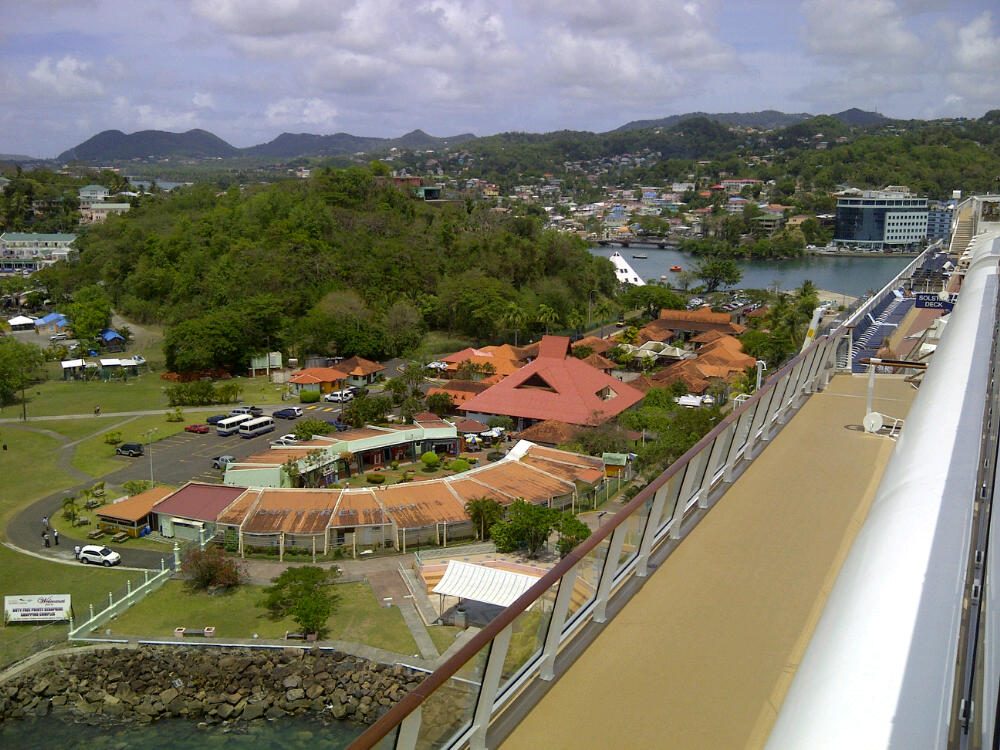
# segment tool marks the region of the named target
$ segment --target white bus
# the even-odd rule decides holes
[[[238,429],[240,437],[246,439],[252,438],[275,430],[275,424],[273,418],[269,416],[263,416],[243,422]]]
[[[241,424],[253,419],[252,415],[248,414],[240,414],[227,417],[216,424],[217,434],[221,436],[229,436],[237,433]]]

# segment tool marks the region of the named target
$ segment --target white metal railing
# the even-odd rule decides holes
[[[76,624],[75,619],[71,616],[69,628],[68,639],[73,640],[90,633],[138,602],[148,594],[160,587],[173,576],[175,570],[166,566],[165,561],[161,558],[161,570],[151,576],[149,570],[143,570],[144,581],[133,589],[131,580],[127,580],[125,593],[116,600],[112,591],[108,595],[108,606],[95,613],[95,608],[92,603],[89,607],[89,617],[82,623]]]
[[[532,683],[553,679],[556,654],[589,624],[605,622],[610,601],[627,601],[635,589],[625,584],[647,575],[650,557],[667,545],[678,544],[738,474],[742,463],[751,460],[812,393],[825,387],[834,372],[837,346],[846,329],[840,328],[835,335],[822,336],[769,379],[758,392],[742,404],[534,585],[350,745],[358,750],[377,747],[398,749],[471,747],[476,750],[486,747],[486,735],[492,720]]]

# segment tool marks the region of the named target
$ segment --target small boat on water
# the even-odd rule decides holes
[[[647,259],[649,255],[643,254],[632,254],[631,258],[636,259]]]
[[[679,265],[672,265],[669,270],[672,272],[680,272],[684,269]]]

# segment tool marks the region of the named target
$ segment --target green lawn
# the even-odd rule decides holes
[[[107,570],[91,566],[71,565],[49,562],[31,556],[18,554],[0,545],[0,595],[70,593],[76,616],[87,616],[90,603],[106,603],[108,591],[118,592],[124,589],[126,580],[131,577],[136,584],[142,580],[141,575],[131,571]],[[57,623],[42,626],[28,625],[9,625],[0,629],[0,665],[22,658],[54,641],[64,642],[67,634],[67,623]]]
[[[170,581],[162,588],[109,624],[112,632],[121,635],[154,637],[172,635],[175,628],[180,626],[195,628],[214,626],[218,637],[251,638],[255,632],[262,638],[282,638],[286,631],[298,631],[298,627],[291,619],[271,620],[264,609],[257,606],[263,587],[246,585],[222,596],[189,592],[180,581]],[[337,584],[341,599],[329,623],[329,638],[352,641],[405,654],[417,653],[417,647],[398,609],[381,607],[368,585],[364,583]]]
[[[458,635],[463,629],[447,625],[435,625],[427,628],[428,633],[440,654],[444,654],[455,642]]]
[[[29,431],[15,429],[7,425],[0,425],[0,439],[8,445],[8,450],[0,453],[0,536],[5,537],[6,526],[16,512],[31,502],[57,491],[61,488],[73,485],[75,479],[58,466],[58,455],[61,442],[54,437]]]
[[[33,386],[27,392],[27,412],[29,419],[34,416],[50,416],[74,414],[91,414],[96,406],[100,405],[104,413],[161,409],[168,408],[163,389],[168,384],[160,378],[158,373],[147,372],[126,381],[64,381],[60,379],[51,379]],[[20,403],[3,410],[8,418],[20,415]]]
[[[95,477],[99,477],[123,467],[123,459],[116,457],[115,446],[105,443],[105,432],[84,440],[76,446],[72,461],[74,467]],[[175,422],[166,422],[166,415],[149,415],[126,420],[120,418],[112,420],[103,426],[121,425],[113,430],[121,433],[122,442],[135,442],[146,443],[149,437],[148,431],[155,428],[152,434],[154,457],[155,461],[155,442],[180,432],[189,421]]]

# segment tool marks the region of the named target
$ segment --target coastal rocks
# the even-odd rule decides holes
[[[88,724],[150,723],[166,717],[188,718],[205,724],[242,723],[308,713],[324,718],[370,724],[416,686],[422,675],[398,665],[381,665],[341,653],[287,649],[279,651],[225,649],[212,651],[193,648],[142,647],[135,649],[113,649],[62,656],[0,686],[0,721],[51,714]]]

